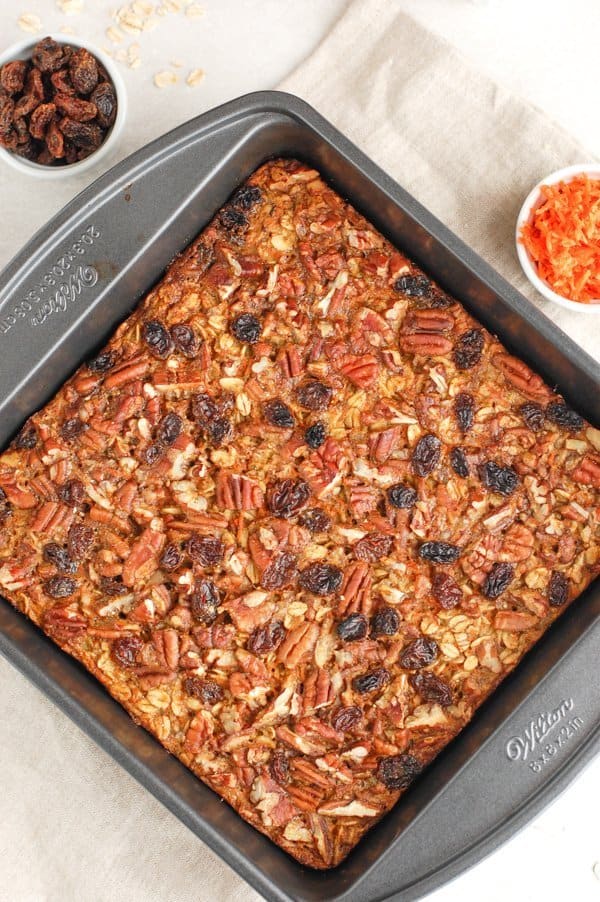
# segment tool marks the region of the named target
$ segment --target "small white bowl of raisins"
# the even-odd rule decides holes
[[[12,46],[0,56],[0,158],[21,172],[44,178],[54,179],[80,173],[95,165],[113,149],[123,128],[126,112],[126,97],[124,83],[114,63],[100,50],[71,36],[51,35],[37,41],[28,40]]]

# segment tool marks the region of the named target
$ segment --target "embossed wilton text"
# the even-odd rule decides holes
[[[513,736],[507,741],[505,749],[507,757],[512,761],[525,760],[542,741],[547,734],[573,709],[574,703],[572,698],[562,700],[555,709],[541,714],[531,722],[521,735]]]

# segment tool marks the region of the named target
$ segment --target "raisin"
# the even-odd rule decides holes
[[[306,504],[310,496],[310,489],[307,483],[302,479],[289,479],[277,480],[268,484],[266,495],[266,504],[269,511],[278,517],[288,519],[298,513]]]
[[[15,447],[18,449],[29,450],[33,448],[37,445],[37,433],[35,427],[31,424],[26,424],[20,431],[15,440]]]
[[[494,564],[486,578],[482,588],[482,592],[487,598],[494,599],[499,597],[513,580],[515,568],[513,563],[500,562]]]
[[[402,483],[398,483],[389,487],[386,491],[386,497],[388,502],[392,507],[400,509],[409,509],[414,506],[417,500],[417,493],[415,489]]]
[[[418,551],[419,557],[432,562],[442,564],[448,564],[453,563],[460,557],[461,549],[457,546],[450,543],[438,541],[430,541],[421,544]]]
[[[77,477],[64,482],[61,486],[58,492],[60,500],[67,505],[73,507],[79,507],[84,503],[86,495],[85,489],[83,483]]]
[[[35,67],[42,73],[52,73],[62,68],[67,63],[67,55],[64,47],[59,44],[50,37],[45,37],[36,44],[32,52],[32,61]]]
[[[312,533],[318,533],[327,532],[331,527],[331,520],[328,514],[323,510],[319,508],[311,508],[301,513],[298,520],[299,524],[307,529]]]
[[[343,641],[347,642],[359,640],[365,638],[368,632],[368,621],[365,615],[356,612],[349,615],[338,623],[337,628],[337,632],[339,636]]]
[[[111,350],[101,352],[98,356],[86,363],[91,372],[102,374],[112,369],[117,361],[117,353]]]
[[[283,786],[289,782],[289,765],[288,758],[284,750],[280,749],[276,749],[272,755],[270,763],[270,769],[271,775],[276,782]]]
[[[363,715],[362,709],[357,706],[352,705],[339,708],[333,715],[331,720],[331,724],[334,729],[339,732],[345,732],[350,730],[359,723]]]
[[[143,460],[150,466],[154,465],[159,460],[162,458],[165,452],[165,447],[160,443],[153,443],[146,448],[143,453]]]
[[[266,624],[255,628],[250,635],[247,642],[247,649],[254,654],[260,655],[269,653],[278,647],[285,637],[286,633],[283,623],[279,620],[273,620]]]
[[[123,582],[116,578],[106,576],[102,576],[100,580],[100,591],[105,595],[112,597],[119,597],[128,593],[128,588],[123,583]]]
[[[76,563],[72,560],[67,550],[56,542],[52,542],[45,545],[43,549],[43,556],[46,561],[54,565],[61,573],[72,573],[76,571],[77,567]]]
[[[377,779],[389,789],[394,790],[406,789],[421,771],[422,767],[421,763],[413,756],[409,754],[403,754],[399,755],[389,756],[380,758],[378,764],[376,772]]]
[[[515,490],[519,482],[518,475],[512,467],[499,465],[492,461],[486,461],[479,469],[479,476],[484,486],[505,496],[511,495]]]
[[[102,128],[107,129],[111,127],[115,121],[117,109],[117,100],[114,88],[108,81],[103,81],[97,85],[90,97],[90,101],[96,106],[98,123]]]
[[[552,422],[561,428],[572,432],[576,432],[582,429],[585,424],[584,419],[567,405],[563,402],[552,402],[546,407],[545,416]]]
[[[400,666],[406,669],[415,670],[428,666],[436,660],[439,651],[437,643],[432,639],[422,636],[409,643],[403,650],[400,655],[399,660]]]
[[[60,429],[60,434],[62,438],[68,441],[74,439],[84,431],[88,426],[77,417],[73,417],[63,422]]]
[[[192,614],[196,620],[209,625],[214,621],[217,615],[220,602],[220,594],[216,585],[211,580],[203,579],[196,582],[192,593],[190,597],[190,607]]]
[[[300,574],[299,579],[299,583],[302,588],[318,596],[326,596],[335,593],[341,586],[343,579],[343,572],[337,567],[332,565],[315,562],[307,566]]]
[[[173,352],[173,343],[170,335],[165,326],[157,320],[151,320],[144,323],[142,330],[142,336],[150,351],[156,358],[165,359]]]
[[[217,416],[208,422],[205,428],[206,436],[209,443],[216,447],[220,446],[224,441],[232,437],[233,433],[233,427],[229,418],[222,416]]]
[[[48,128],[46,135],[46,146],[49,157],[55,159],[61,159],[65,154],[65,143],[63,135],[56,122],[53,121]],[[38,162],[47,166],[53,159],[42,159],[44,152],[38,157]]]
[[[90,52],[83,48],[78,48],[72,54],[69,63],[69,70],[71,81],[75,89],[78,93],[86,95],[91,93],[98,83],[99,76],[97,62],[95,58]]]
[[[409,678],[409,683],[419,694],[423,700],[437,704],[443,707],[447,707],[453,704],[453,699],[451,687],[430,671],[423,671],[412,674]]]
[[[94,531],[91,527],[78,523],[73,523],[69,529],[67,539],[67,549],[70,556],[76,560],[84,558],[94,541]]]
[[[359,559],[371,563],[378,562],[381,558],[389,555],[393,546],[393,537],[382,533],[372,532],[367,534],[354,545],[354,554]]]
[[[221,211],[218,217],[221,225],[224,230],[236,234],[245,230],[249,224],[246,216],[243,212],[232,207],[228,206]]]
[[[520,406],[519,411],[527,427],[532,431],[536,432],[541,430],[544,426],[545,416],[543,409],[539,404],[532,402],[527,402]]]
[[[213,680],[207,679],[203,679],[195,675],[184,678],[183,684],[183,688],[186,694],[199,700],[204,704],[211,707],[222,701],[225,695],[223,688]]]
[[[88,122],[81,122],[65,116],[59,123],[60,132],[67,138],[78,148],[84,150],[94,150],[102,144],[103,136],[103,132],[96,124]]]
[[[186,544],[186,549],[192,560],[200,564],[205,567],[217,565],[222,559],[224,554],[224,546],[222,541],[216,537],[210,536],[201,536],[197,533],[192,533]]]
[[[427,476],[435,469],[439,462],[441,451],[441,442],[435,435],[428,433],[418,441],[412,454],[411,462],[414,473],[421,477]]]
[[[178,323],[173,325],[170,330],[170,334],[175,348],[187,358],[192,359],[198,356],[201,345],[200,341],[196,334],[190,326],[182,323]]]
[[[53,121],[56,113],[56,107],[54,103],[45,103],[39,105],[31,114],[29,122],[29,131],[32,137],[40,140],[44,139],[47,130],[49,126]]]
[[[432,595],[444,609],[450,609],[459,604],[462,599],[462,590],[454,578],[449,574],[441,572],[437,572],[433,574],[432,583]]]
[[[137,657],[144,645],[143,641],[140,636],[132,635],[127,635],[117,639],[112,643],[111,652],[111,656],[120,666],[128,668],[136,666],[137,662]]]
[[[324,444],[327,436],[327,430],[326,426],[323,422],[319,421],[306,429],[304,436],[305,441],[309,448],[316,450]]]
[[[183,426],[183,422],[180,416],[172,410],[162,418],[158,425],[156,433],[157,440],[161,443],[170,446],[176,441],[180,434]]]
[[[5,63],[0,69],[0,87],[10,95],[18,94],[23,91],[28,67],[28,63],[24,60],[16,60]]]
[[[17,115],[14,101],[8,97],[0,98],[0,136],[4,136],[6,138],[13,134],[13,123]],[[7,145],[3,142],[5,147]]]
[[[484,339],[483,330],[475,328],[463,333],[458,339],[455,345],[454,352],[454,360],[458,369],[465,370],[473,368],[480,362],[484,348]]]
[[[55,576],[46,580],[43,584],[43,592],[53,598],[63,598],[73,595],[77,588],[77,582],[73,578],[65,576]]]
[[[55,93],[53,102],[63,115],[78,122],[83,122],[91,120],[95,118],[97,114],[97,110],[95,104],[72,95],[72,94]],[[38,107],[36,113],[42,107]]]
[[[280,552],[266,568],[262,574],[260,581],[261,587],[268,590],[273,590],[281,588],[290,584],[295,578],[297,571],[296,565],[297,561],[296,556],[289,552]]]
[[[384,668],[377,668],[355,678],[352,681],[352,687],[357,693],[364,694],[381,690],[390,680],[390,673]]]
[[[396,292],[400,293],[412,298],[430,298],[434,289],[432,282],[423,274],[406,274],[399,277],[395,282],[393,287]]]
[[[464,450],[458,446],[452,449],[450,456],[450,460],[452,468],[457,475],[462,478],[467,478],[469,475],[469,465]]]
[[[214,399],[205,393],[198,393],[192,397],[191,412],[193,419],[202,425],[206,424],[218,414],[218,407]]]
[[[284,402],[279,399],[274,399],[265,403],[263,407],[263,411],[265,418],[269,424],[281,428],[292,428],[294,425],[294,417],[289,407]]]
[[[67,69],[61,69],[51,74],[50,79],[52,86],[57,93],[66,94],[74,94],[75,92]]]
[[[178,545],[174,543],[170,543],[165,546],[161,556],[159,566],[164,570],[171,572],[177,569],[181,565],[183,558],[181,551]]]
[[[257,186],[244,186],[235,193],[231,200],[231,205],[240,209],[246,212],[250,210],[262,201],[262,190]]]
[[[232,321],[231,328],[231,332],[239,341],[252,344],[256,343],[260,337],[262,331],[262,327],[259,319],[254,315],[250,313],[243,313],[238,316]]]
[[[547,594],[549,605],[553,607],[559,607],[563,605],[567,602],[569,594],[569,580],[561,571],[553,571],[549,579]]]
[[[327,408],[331,402],[333,391],[330,386],[316,379],[310,379],[296,387],[295,394],[297,400],[301,407],[314,412],[321,411]]]
[[[375,637],[382,636],[391,636],[396,634],[400,627],[400,617],[397,611],[389,605],[381,608],[372,615],[370,622],[370,628],[371,636]]]

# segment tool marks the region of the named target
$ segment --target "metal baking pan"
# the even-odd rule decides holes
[[[266,92],[246,96],[190,121],[129,157],[90,186],[42,229],[0,275],[0,444],[4,444],[28,415],[45,403],[82,360],[89,356],[159,277],[173,256],[196,235],[241,181],[269,157],[293,155],[313,165],[380,230],[458,298],[515,353],[523,357],[595,424],[600,424],[600,367],[465,245],[303,101],[284,93]],[[370,902],[389,898],[413,900],[464,870],[503,842],[563,789],[600,746],[600,697],[589,675],[596,672],[600,638],[600,587],[597,580],[550,630],[445,751],[338,868],[322,873],[300,866],[238,816],[131,719],[98,682],[8,604],[0,600],[0,651],[80,726],[265,897],[271,900]]]

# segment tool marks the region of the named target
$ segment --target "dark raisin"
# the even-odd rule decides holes
[[[363,712],[357,705],[347,705],[337,710],[331,719],[331,726],[340,733],[345,733],[353,728],[362,720]]]
[[[530,430],[536,432],[541,430],[544,426],[545,416],[543,409],[539,404],[532,402],[527,402],[520,406],[519,411],[525,423]]]
[[[403,650],[400,655],[399,660],[400,666],[406,669],[415,670],[428,666],[436,660],[439,651],[437,643],[432,639],[422,636],[409,643]]]
[[[248,225],[248,220],[245,214],[239,210],[227,205],[219,214],[219,220],[222,227],[228,232],[238,233],[246,229]]]
[[[563,402],[551,402],[546,408],[545,414],[547,418],[561,428],[572,432],[576,432],[582,429],[585,424],[584,419],[567,405]]]
[[[247,643],[247,649],[254,654],[260,655],[269,653],[278,647],[285,637],[286,633],[283,623],[279,620],[273,620],[266,624],[256,627],[249,636]]]
[[[165,547],[162,553],[159,566],[164,570],[171,572],[177,569],[182,564],[183,556],[179,546],[174,543],[168,543]]]
[[[40,104],[32,113],[29,120],[29,132],[32,137],[39,140],[45,139],[46,130],[54,119],[56,114],[56,107],[54,103],[48,103],[46,104]]]
[[[52,542],[45,545],[43,549],[43,556],[46,561],[54,565],[60,572],[67,573],[72,573],[76,571],[77,567],[76,563],[72,560],[67,550],[56,542]]]
[[[105,373],[114,367],[117,359],[117,353],[111,350],[112,351],[104,351],[98,356],[87,363],[88,368],[93,372],[98,373]]]
[[[233,433],[233,426],[229,418],[222,416],[216,416],[208,422],[205,427],[205,431],[208,442],[216,448],[232,437]]]
[[[93,543],[94,539],[94,530],[90,527],[80,523],[73,523],[69,529],[67,539],[67,549],[70,557],[77,560],[82,559],[86,555]]]
[[[202,425],[206,424],[218,414],[218,406],[212,397],[205,393],[198,393],[192,397],[191,408],[192,418]]]
[[[262,331],[262,327],[259,319],[254,315],[250,313],[243,313],[238,316],[232,321],[231,328],[231,332],[239,341],[252,344],[256,343],[260,337]]]
[[[483,353],[485,341],[482,329],[475,328],[463,333],[458,339],[454,348],[454,360],[458,369],[465,370],[475,367],[480,361]]]
[[[441,442],[435,435],[428,433],[418,441],[412,454],[411,460],[412,468],[417,476],[424,477],[430,474],[437,466],[440,460],[441,448]]]
[[[66,64],[67,60],[64,47],[59,44],[50,37],[45,37],[36,44],[32,52],[32,61],[35,67],[42,73],[50,73],[55,72],[60,69]]]
[[[69,145],[65,142],[63,134],[55,120],[49,126],[45,137],[46,149],[41,152],[37,159],[37,162],[46,165],[50,164],[55,160],[64,158]],[[76,155],[71,159],[66,159],[68,163],[76,161]]]
[[[505,496],[509,496],[514,492],[518,485],[519,481],[518,475],[512,467],[499,465],[492,461],[486,461],[479,469],[480,478],[484,486],[490,490],[495,491]]]
[[[441,564],[448,564],[453,563],[460,557],[461,549],[457,546],[451,543],[436,541],[429,541],[420,545],[418,553],[422,559]]]
[[[192,328],[187,324],[179,323],[172,326],[170,330],[170,334],[174,345],[176,349],[189,359],[194,359],[198,355],[201,345],[200,341]]]
[[[86,494],[84,486],[80,479],[74,478],[63,483],[58,492],[60,500],[67,505],[73,507],[79,507],[85,502]]]
[[[119,597],[128,593],[128,588],[123,583],[123,582],[116,578],[105,576],[101,576],[99,590],[105,595],[112,597]]]
[[[84,431],[88,426],[77,417],[73,417],[63,422],[60,429],[60,434],[62,438],[68,441],[74,439]]]
[[[397,611],[389,605],[381,608],[372,615],[370,622],[370,629],[372,637],[385,636],[391,636],[396,634],[400,627],[400,617]]]
[[[166,359],[173,350],[173,342],[169,333],[164,325],[157,320],[151,320],[144,323],[142,329],[142,337],[152,354],[161,359]]]
[[[156,437],[159,442],[167,445],[171,445],[176,441],[180,434],[183,426],[183,422],[180,416],[173,411],[169,411],[161,420],[158,425],[156,432]]]
[[[250,210],[262,201],[262,190],[257,186],[244,186],[235,193],[231,200],[231,205],[240,209],[246,212]]]
[[[16,448],[29,450],[35,447],[37,443],[37,433],[35,427],[31,424],[26,424],[18,434],[15,440],[15,444]]]
[[[414,506],[417,500],[417,493],[415,489],[402,483],[398,483],[389,487],[386,491],[386,497],[388,502],[392,507],[400,509],[409,509]]]
[[[295,396],[300,406],[308,410],[316,412],[321,411],[327,408],[331,402],[333,391],[330,386],[316,379],[310,379],[297,386],[295,390]]]
[[[75,96],[71,93],[64,94],[59,92],[54,95],[53,103],[63,114],[72,119],[79,122],[88,121],[94,119],[97,114],[97,108],[92,102],[84,100]],[[37,114],[42,107],[38,107],[35,112]],[[43,137],[38,135],[34,135],[34,137]]]
[[[422,767],[421,763],[413,756],[409,754],[402,754],[391,756],[383,757],[379,759],[376,773],[377,779],[389,789],[394,790],[406,789],[421,771]]]
[[[307,529],[312,533],[318,533],[327,532],[331,527],[331,520],[328,514],[323,510],[319,508],[311,508],[301,513],[298,520],[299,524]]]
[[[453,699],[451,687],[430,671],[423,671],[412,674],[409,678],[409,683],[419,694],[423,700],[437,704],[443,707],[447,707],[453,704]]]
[[[276,749],[272,755],[270,763],[270,769],[271,775],[276,782],[283,786],[285,786],[289,781],[289,764],[286,752],[282,749]]]
[[[462,590],[454,578],[449,574],[441,572],[437,572],[433,574],[432,583],[432,592],[433,596],[443,608],[450,609],[459,604],[462,599]]]
[[[549,605],[553,607],[559,607],[563,605],[567,602],[569,594],[569,580],[561,571],[553,571],[549,579],[547,594]]]
[[[360,560],[372,563],[379,561],[381,558],[389,555],[393,546],[393,537],[382,533],[372,532],[366,535],[354,545],[354,554]]]
[[[73,86],[78,93],[86,95],[92,93],[98,82],[98,66],[95,58],[90,52],[83,48],[78,48],[72,54],[69,63],[69,73]]]
[[[465,391],[457,395],[454,401],[454,412],[459,429],[464,433],[468,432],[472,427],[474,420],[475,406],[473,397]]]
[[[343,572],[337,567],[332,565],[315,562],[309,565],[300,573],[299,580],[299,585],[304,589],[316,595],[325,596],[335,593],[341,587],[343,579]]]
[[[464,450],[458,446],[452,449],[450,456],[450,460],[452,468],[457,475],[462,478],[467,478],[469,475],[469,465]]]
[[[222,541],[216,537],[212,536],[202,536],[197,533],[192,533],[186,544],[186,549],[193,561],[200,563],[203,567],[213,566],[217,564],[222,560],[224,553],[224,546]]]
[[[192,593],[190,597],[190,607],[192,614],[196,620],[209,625],[214,621],[217,615],[220,602],[220,594],[216,585],[211,580],[203,579],[196,582]]]
[[[317,449],[323,445],[327,437],[327,426],[322,422],[320,421],[307,428],[304,434],[304,438],[307,445],[313,450]]]
[[[365,638],[368,632],[368,621],[365,615],[356,612],[349,615],[339,622],[337,626],[337,632],[339,636],[343,641],[347,642],[359,640]]]
[[[77,590],[77,582],[73,578],[64,576],[55,576],[46,580],[43,584],[43,592],[53,598],[62,598],[71,596]]]
[[[280,552],[266,568],[262,574],[260,581],[261,587],[268,590],[275,590],[289,585],[295,578],[297,571],[297,560],[295,555],[289,552]]]
[[[222,701],[225,695],[223,688],[213,680],[207,679],[203,679],[195,675],[184,678],[183,684],[183,688],[186,694],[199,700],[204,704],[211,707]]]
[[[163,444],[159,442],[150,445],[143,451],[143,459],[149,466],[153,465],[164,456],[165,448]]]
[[[117,100],[114,88],[108,81],[103,81],[94,89],[90,97],[90,101],[96,106],[97,112],[97,122],[102,128],[107,129],[111,127],[115,121],[117,109]]]
[[[281,428],[292,428],[294,425],[294,417],[289,407],[284,402],[279,399],[274,399],[265,403],[263,407],[263,411],[265,418],[269,424]]]
[[[352,681],[352,687],[357,693],[364,694],[381,690],[390,680],[390,673],[384,668],[377,668],[355,678]]]
[[[137,662],[137,657],[144,645],[143,641],[140,636],[132,635],[126,635],[117,639],[112,643],[111,652],[112,658],[120,665],[127,668],[136,666]]]
[[[499,562],[493,565],[483,584],[482,591],[487,598],[494,599],[499,597],[505,590],[514,578],[515,567],[513,563]]]
[[[0,69],[0,87],[10,95],[18,94],[23,91],[28,67],[28,63],[24,60],[15,60],[5,63]]]
[[[434,289],[432,282],[423,274],[406,274],[400,276],[395,282],[393,287],[396,292],[400,293],[412,298],[430,298]]]
[[[268,484],[266,495],[266,504],[269,511],[278,517],[288,519],[298,513],[306,504],[310,496],[310,489],[308,485],[302,478],[277,480]]]
[[[81,122],[65,116],[59,123],[59,128],[63,135],[73,143],[78,150],[77,159],[84,159],[88,154],[82,154],[78,151],[84,150],[89,151],[95,150],[102,143],[103,137],[103,132],[98,126],[90,122]]]

